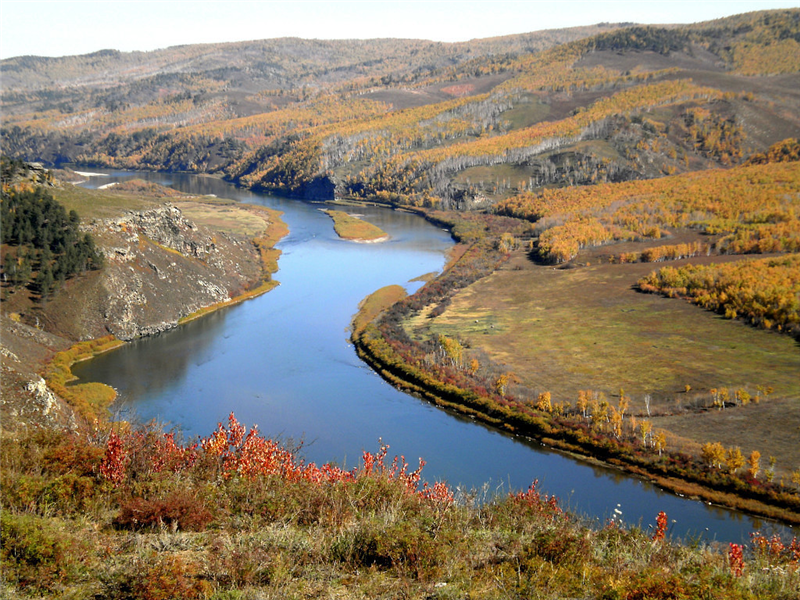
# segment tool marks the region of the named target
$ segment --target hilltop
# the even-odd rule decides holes
[[[180,47],[148,53],[105,52],[54,59],[23,57],[1,61],[4,149],[10,156],[49,163],[77,162],[85,165],[217,173],[246,186],[295,196],[368,198],[394,204],[451,208],[484,208],[511,194],[541,187],[648,178],[739,163],[749,154],[798,133],[798,10],[758,12],[690,26],[656,27],[628,24],[606,25],[448,44],[412,40],[312,41],[293,39]]]

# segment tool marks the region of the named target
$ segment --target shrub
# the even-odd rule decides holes
[[[0,518],[0,534],[3,578],[6,582],[16,584],[19,588],[39,592],[53,591],[57,586],[76,582],[84,573],[92,555],[87,541],[69,534],[59,521],[28,514],[16,515],[4,510]]]
[[[147,500],[138,496],[122,503],[120,511],[113,521],[115,527],[122,529],[142,530],[159,528],[163,526],[186,531],[202,531],[215,518],[201,501],[193,497],[175,493],[162,500]]]
[[[175,599],[190,600],[196,598],[207,598],[210,594],[211,588],[210,583],[199,578],[199,568],[192,562],[188,562],[179,555],[161,557],[142,574],[135,579],[133,586],[135,597],[144,600],[171,600]]]

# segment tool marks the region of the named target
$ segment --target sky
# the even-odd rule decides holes
[[[89,53],[104,49],[144,51],[185,44],[229,42],[286,37],[321,39],[413,38],[451,42],[606,22],[633,22],[649,24],[693,23],[756,10],[800,7],[800,0],[637,0],[584,1],[580,0],[480,0],[330,1],[308,0],[277,1],[261,0],[138,0],[73,1],[65,0],[0,0],[0,59],[26,55],[54,57]]]

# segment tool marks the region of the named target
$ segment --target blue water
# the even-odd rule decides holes
[[[452,241],[444,231],[409,213],[369,207],[350,208],[388,233],[391,241],[375,245],[339,241],[321,205],[250,193],[214,179],[177,175],[147,174],[150,179],[195,193],[212,194],[280,209],[291,233],[280,242],[279,287],[260,297],[220,311],[160,335],[136,341],[72,369],[83,380],[103,381],[120,392],[114,408],[121,417],[145,422],[154,419],[177,426],[187,438],[207,435],[232,411],[244,425],[258,425],[263,434],[303,445],[302,455],[307,461],[336,463],[349,468],[358,465],[363,451],[377,451],[381,441],[390,446],[389,456],[403,455],[413,468],[421,456],[428,462],[422,474],[429,481],[445,480],[456,489],[489,491],[522,489],[538,478],[540,490],[559,496],[563,505],[602,523],[619,508],[626,523],[649,527],[661,509],[669,515],[673,536],[745,542],[754,529],[792,536],[792,529],[666,493],[644,481],[553,452],[535,442],[499,432],[458,415],[454,415],[392,388],[360,361],[348,339],[347,329],[360,300],[382,286],[399,283],[411,294],[422,284],[410,280],[442,269]],[[96,186],[130,175],[119,173],[91,180]]]

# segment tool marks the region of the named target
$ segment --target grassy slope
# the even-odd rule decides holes
[[[727,544],[705,543],[688,546],[655,539],[658,506],[644,530],[615,523],[593,530],[534,489],[511,496],[490,496],[486,491],[460,495],[453,501],[445,493],[430,497],[413,482],[413,474],[392,470],[378,454],[366,455],[362,466],[350,474],[320,482],[270,469],[274,457],[254,456],[269,474],[237,475],[249,442],[231,444],[233,427],[220,431],[223,455],[212,449],[210,437],[194,451],[191,466],[183,460],[185,450],[154,430],[121,435],[122,454],[107,451],[105,430],[91,436],[39,431],[14,440],[3,436],[1,458],[3,596],[7,598],[202,598],[251,600],[257,598],[390,598],[431,599],[584,598],[752,600],[797,600],[800,587],[797,549],[784,547],[761,550],[757,539],[746,546],[744,561],[731,563]],[[668,530],[668,515],[663,516],[664,531]]]

